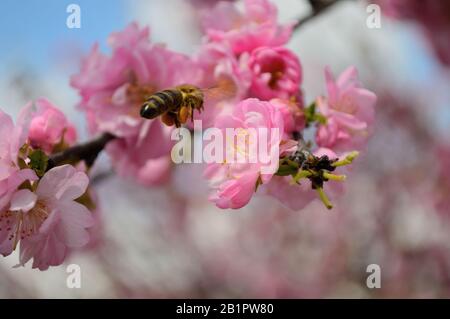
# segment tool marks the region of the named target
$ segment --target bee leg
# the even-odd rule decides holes
[[[161,120],[165,125],[169,126],[173,126],[175,123],[173,116],[170,116],[172,115],[168,113],[170,112],[166,112],[161,116]]]
[[[176,128],[180,128],[181,126],[181,124],[177,117],[175,115],[174,120]]]
[[[187,120],[192,113],[191,110],[190,112],[191,108],[187,106],[182,106],[179,111],[178,114],[178,118],[181,123],[186,123]]]

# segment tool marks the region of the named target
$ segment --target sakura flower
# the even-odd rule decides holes
[[[326,124],[319,125],[316,135],[316,141],[319,146],[330,148],[337,151],[351,151],[362,147],[371,132],[372,126],[374,119],[374,107],[377,99],[374,93],[361,87],[356,68],[351,67],[344,71],[339,77],[336,82],[329,68],[327,66],[325,73],[328,97],[320,97],[315,101],[321,113],[326,119]]]
[[[229,112],[234,104],[248,96],[248,91],[250,86],[251,78],[250,74],[247,69],[248,59],[238,58],[234,55],[230,48],[222,43],[207,43],[202,45],[199,51],[195,54],[193,59],[200,73],[200,77],[199,86],[205,88],[217,88],[223,93],[217,94],[205,94],[204,109],[201,113],[195,112],[194,119],[202,120],[203,127],[206,128],[213,126],[217,116],[224,112]]]
[[[143,124],[140,135],[135,135],[128,137],[124,137],[108,144],[106,149],[115,161],[114,165],[118,173],[124,176],[133,176],[136,181],[145,186],[150,186],[160,184],[167,181],[172,161],[169,155],[172,147],[170,136],[170,129],[160,123],[158,119]]]
[[[26,180],[36,180],[37,177],[33,170],[26,168],[22,169],[19,164],[19,160],[24,161],[18,157],[20,157],[20,148],[25,144],[28,131],[28,125],[31,112],[30,108],[32,104],[28,104],[20,114],[16,126],[10,117],[0,110],[0,166],[0,211],[4,209],[8,204],[17,188]]]
[[[255,190],[258,183],[266,183],[271,179],[277,168],[280,144],[282,140],[281,134],[284,130],[284,126],[282,114],[271,103],[251,98],[242,101],[235,106],[231,114],[223,115],[217,119],[215,126],[221,130],[227,141],[224,153],[227,157],[224,163],[215,163],[209,164],[204,175],[209,179],[215,192],[208,198],[221,208],[241,208],[249,202]],[[239,137],[243,138],[244,142],[243,149],[239,143],[235,143],[234,138],[227,135],[227,130],[234,129],[234,133]],[[265,148],[270,154],[270,164],[262,162],[260,150]],[[274,170],[267,170],[267,165],[275,165]],[[241,155],[244,161],[235,160],[237,156]],[[267,134],[265,139],[261,138],[264,129]],[[258,154],[258,158],[253,158],[251,154]]]
[[[213,8],[205,11],[202,20],[208,39],[213,42],[227,43],[232,49],[235,54],[239,55],[244,52],[250,52],[254,49],[263,46],[279,46],[287,43],[291,35],[292,29],[292,25],[282,26],[277,22],[277,9],[269,0],[244,0],[244,11],[240,13],[235,3],[224,2],[220,2]]]
[[[282,113],[284,125],[284,131],[287,136],[291,136],[295,132],[301,132],[305,127],[305,118],[302,104],[288,100],[278,99],[273,99],[269,101],[273,105]]]
[[[68,146],[72,145],[76,140],[76,131],[74,126],[70,124],[64,114],[54,106],[51,102],[44,98],[40,98],[35,103],[37,110],[33,116],[33,118],[30,123],[28,139],[32,147],[43,149],[46,153],[51,153],[55,146],[62,143]]]
[[[295,54],[287,48],[281,47],[260,47],[251,53],[248,64],[252,77],[252,82],[250,90],[252,96],[265,100],[269,100],[273,98],[279,98],[286,99],[299,97],[300,93],[300,87],[302,80],[302,69],[299,60]]]
[[[317,197],[316,193],[311,189],[311,185],[307,182],[303,182],[299,184],[292,184],[292,178],[288,176],[274,176],[268,184],[262,187],[262,192],[265,194],[277,199],[282,205],[291,209],[291,210],[298,211],[305,207]]]
[[[134,22],[121,32],[113,33],[109,40],[113,54],[109,57],[99,52],[98,46],[95,46],[90,54],[84,61],[80,73],[72,77],[71,85],[78,89],[82,98],[80,105],[81,109],[86,112],[89,128],[92,133],[109,132],[119,138],[111,143],[108,151],[120,175],[134,177],[146,185],[166,179],[160,177],[169,173],[170,156],[167,145],[170,140],[170,130],[163,126],[159,119],[147,120],[140,117],[140,107],[147,97],[159,90],[186,83],[197,84],[198,74],[194,64],[187,56],[170,51],[162,46],[150,43],[148,36],[149,32],[148,28],[141,29]],[[150,151],[137,146],[147,143],[151,139],[155,141],[155,137],[148,134],[157,131],[168,138],[161,138],[161,143],[153,143]],[[154,176],[148,168],[156,165],[160,170],[153,170]]]
[[[5,255],[10,254],[20,241],[20,265],[24,265],[33,258],[33,267],[44,271],[50,266],[60,265],[63,261],[70,248],[81,248],[89,242],[89,235],[86,229],[93,225],[93,220],[90,213],[86,207],[74,201],[84,194],[87,188],[89,180],[85,173],[78,171],[70,165],[64,165],[49,170],[40,180],[35,193],[28,189],[22,189],[15,192],[8,209],[2,211],[1,215],[0,246],[0,254]]]

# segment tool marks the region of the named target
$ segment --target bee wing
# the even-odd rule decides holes
[[[217,83],[217,85],[202,90],[203,93],[206,99],[210,100],[217,102],[223,100],[227,100],[231,99],[236,96],[237,88],[234,82],[230,79],[222,78]]]

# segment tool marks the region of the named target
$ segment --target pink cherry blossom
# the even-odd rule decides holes
[[[205,94],[205,98],[204,109],[201,113],[197,112],[194,113],[194,119],[202,120],[203,129],[213,126],[216,119],[222,112],[229,112],[234,104],[248,96],[248,91],[250,86],[251,76],[247,69],[248,59],[238,58],[234,55],[230,48],[222,43],[204,43],[193,58],[200,73],[200,80],[197,84],[203,88],[219,88],[223,90],[223,85],[226,84],[226,89],[220,94]]]
[[[44,271],[50,266],[60,265],[64,260],[69,248],[81,248],[89,242],[89,235],[86,229],[93,225],[91,214],[86,207],[74,201],[85,193],[89,180],[86,174],[77,170],[73,166],[64,165],[49,170],[40,180],[35,193],[28,189],[22,189],[15,192],[11,200],[10,207],[1,212],[0,253],[4,255],[10,254],[20,241],[20,265],[24,265],[33,258],[33,267]]]
[[[28,126],[31,116],[31,104],[28,104],[22,111],[18,118],[17,124],[15,125],[9,116],[0,110],[0,189],[0,211],[6,208],[17,188],[26,180],[35,180],[38,178],[32,169],[21,169],[19,166],[19,149],[25,144],[28,131]]]
[[[372,130],[372,126],[374,119],[374,107],[377,99],[374,93],[361,87],[356,68],[351,67],[344,71],[339,77],[336,82],[329,68],[327,66],[325,73],[328,97],[319,97],[316,101],[319,110],[326,119],[326,124],[319,125],[316,136],[316,141],[319,146],[330,148],[341,151],[349,151],[361,148],[367,140]]]
[[[30,124],[28,139],[31,146],[35,148],[42,148],[46,153],[51,153],[55,145],[56,145],[62,142],[68,146],[72,145],[76,140],[76,130],[74,126],[70,124],[64,114],[54,106],[51,102],[44,98],[40,98],[34,103],[37,109]]]
[[[159,90],[186,83],[196,84],[199,80],[200,76],[194,62],[188,56],[170,51],[162,46],[150,43],[148,36],[148,28],[141,29],[134,22],[123,31],[114,33],[110,37],[109,42],[113,50],[110,57],[100,53],[97,44],[83,63],[80,73],[72,77],[72,86],[78,89],[82,98],[80,105],[81,109],[85,111],[91,133],[108,132],[113,134],[119,138],[109,144],[108,152],[120,175],[133,177],[145,185],[154,184],[167,179],[170,165],[170,139],[167,139],[167,130],[159,120],[146,120],[139,116],[140,107],[147,97]],[[165,137],[160,140],[150,134],[155,131],[161,132]],[[150,140],[157,141],[148,146]],[[147,145],[146,149],[141,145]]]
[[[263,170],[264,165],[258,158],[253,164],[250,159],[250,154],[253,150],[256,154],[256,148],[261,148],[261,141],[253,143],[246,139],[245,149],[238,149],[239,146],[235,143],[231,143],[225,146],[224,154],[230,154],[234,155],[238,153],[244,156],[245,161],[241,163],[236,162],[218,163],[209,164],[205,172],[205,176],[211,181],[211,185],[216,191],[208,198],[221,208],[231,208],[236,209],[245,206],[250,200],[254,192],[258,179],[262,183],[267,183],[272,177],[274,172],[270,173]],[[269,131],[267,140],[266,141],[269,152],[275,146],[279,147],[282,140],[282,133],[284,129],[283,117],[280,111],[270,103],[251,98],[242,101],[235,105],[231,114],[223,115],[217,119],[215,126],[223,131],[223,136],[226,136],[226,129],[235,129],[236,132],[243,133],[246,138],[250,135],[249,130],[254,129],[259,138],[259,128],[263,128]],[[278,136],[270,133],[271,128],[280,130]],[[276,156],[278,161],[279,152]]]
[[[282,26],[277,22],[277,9],[269,0],[244,0],[244,12],[239,11],[235,3],[224,2],[220,2],[213,8],[205,11],[203,15],[203,27],[209,40],[213,42],[227,43],[232,49],[235,54],[239,55],[244,52],[251,52],[253,49],[264,46],[277,46],[285,44],[289,40],[292,30],[292,25]]]
[[[161,124],[158,120],[143,122],[141,130],[141,134],[122,138],[107,145],[106,149],[114,160],[114,165],[118,173],[123,176],[133,176],[136,181],[143,185],[148,186],[159,184],[167,181],[172,163],[170,152],[173,145],[170,138],[171,128]]]
[[[304,208],[312,201],[317,198],[317,194],[311,189],[311,184],[307,181],[303,181],[299,184],[292,184],[292,177],[288,176],[274,176],[268,184],[262,187],[262,192],[278,200],[282,205],[291,209],[291,210],[298,211]]]
[[[286,99],[293,98],[298,98],[300,94],[300,87],[302,80],[302,70],[299,59],[293,52],[286,48],[282,47],[261,47],[256,49],[251,53],[248,64],[252,77],[252,82],[250,90],[252,96],[265,100],[269,100],[273,98],[279,98]]]
[[[288,100],[278,99],[273,99],[269,101],[273,105],[282,113],[284,125],[284,131],[287,136],[291,136],[295,132],[301,132],[305,127],[305,118],[302,104]]]

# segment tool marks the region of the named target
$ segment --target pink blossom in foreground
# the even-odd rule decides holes
[[[241,150],[236,143],[231,143],[225,150],[224,154],[242,155],[246,160],[245,163],[217,163],[209,164],[205,172],[205,176],[209,179],[215,191],[209,198],[212,201],[220,208],[231,208],[236,209],[245,206],[250,200],[255,190],[258,179],[262,183],[267,183],[272,177],[274,173],[269,173],[263,172],[262,168],[267,165],[262,163],[259,159],[254,163],[250,163],[250,155],[251,149],[256,152],[256,147],[261,147],[260,143],[252,143],[250,137],[249,129],[255,129],[256,134],[259,136],[258,128],[263,128],[268,129],[268,137],[266,140],[268,152],[275,146],[279,147],[284,127],[282,114],[271,103],[252,98],[241,101],[235,106],[231,114],[221,116],[217,120],[215,126],[221,129],[224,137],[226,134],[226,128],[231,128],[236,130],[237,134],[244,136],[246,148]],[[271,134],[271,128],[275,128],[279,130],[278,136]],[[276,154],[278,160],[279,154]]]
[[[121,32],[113,33],[109,40],[113,52],[110,57],[100,53],[97,44],[83,63],[80,73],[72,77],[72,86],[78,89],[82,98],[80,105],[81,109],[86,112],[89,128],[92,133],[103,132],[109,132],[120,138],[110,143],[108,151],[117,170],[120,175],[134,177],[140,182],[146,185],[152,184],[165,179],[169,173],[170,153],[170,134],[161,139],[161,143],[152,143],[148,150],[140,146],[156,138],[151,134],[156,131],[164,135],[168,132],[159,119],[149,121],[141,118],[139,114],[140,107],[147,97],[156,91],[187,83],[197,84],[198,71],[194,64],[187,56],[170,51],[162,46],[150,43],[148,36],[148,28],[140,29],[134,22]]]
[[[14,193],[21,184],[27,180],[36,180],[37,177],[33,170],[26,168],[22,170],[19,166],[19,149],[25,144],[28,131],[28,125],[31,114],[30,108],[32,104],[29,104],[20,114],[16,125],[15,126],[11,118],[0,110],[0,196],[0,211],[6,208],[10,201]],[[0,236],[0,242],[4,241]]]
[[[15,192],[11,200],[10,206],[1,212],[0,253],[4,255],[9,255],[20,241],[20,265],[24,265],[33,258],[33,267],[44,271],[50,266],[60,265],[64,260],[69,248],[81,248],[89,242],[89,235],[86,229],[93,224],[92,216],[86,207],[74,201],[86,192],[89,180],[85,173],[78,171],[70,165],[64,165],[52,169],[45,174],[39,182],[35,193],[28,189],[22,189]]]
[[[341,151],[350,151],[361,148],[367,140],[372,128],[374,117],[374,108],[376,101],[376,95],[372,92],[361,87],[356,68],[351,67],[346,70],[335,80],[328,66],[325,71],[326,82],[328,97],[319,97],[316,102],[317,106],[321,113],[326,119],[326,124],[319,125],[316,136],[316,141],[319,146]]]
[[[236,55],[246,52],[251,52],[253,49],[264,46],[279,46],[284,44],[289,40],[292,30],[292,25],[282,26],[277,22],[277,9],[269,0],[244,0],[244,12],[239,11],[235,3],[223,2],[219,2],[215,7],[204,12],[202,22],[205,31],[209,40],[213,42],[227,43]]]
[[[68,121],[64,114],[51,103],[51,102],[44,98],[40,98],[34,103],[37,109],[30,123],[28,138],[30,145],[35,148],[42,148],[46,153],[51,153],[56,145],[62,143],[68,146],[72,145],[76,140],[77,137],[75,127],[71,124]]]
[[[252,75],[252,82],[250,90],[252,96],[264,100],[269,100],[273,98],[281,98],[283,99],[298,98],[300,94],[300,87],[302,80],[302,70],[299,59],[293,52],[286,48],[282,47],[261,47],[254,50],[251,54],[249,59],[248,66]]]

